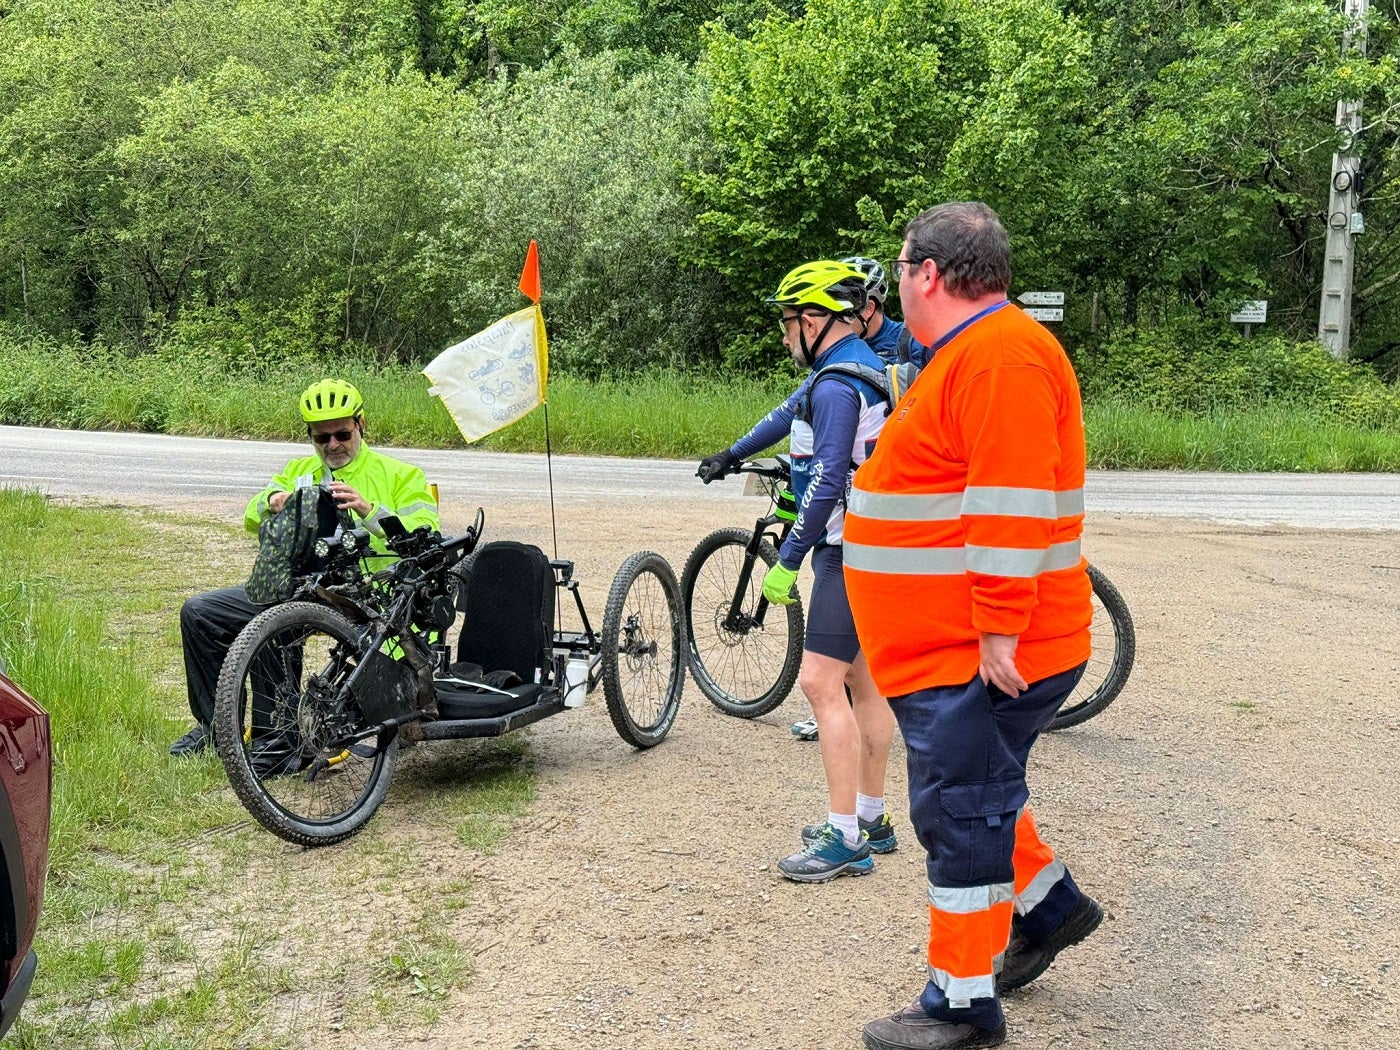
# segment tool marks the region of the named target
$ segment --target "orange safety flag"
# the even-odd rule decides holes
[[[521,292],[534,303],[539,303],[541,296],[541,282],[539,265],[538,248],[536,241],[532,239],[529,244],[526,259],[518,285]]]
[[[535,300],[532,306],[506,316],[488,328],[443,351],[422,370],[431,383],[429,394],[440,398],[466,440],[475,441],[524,417],[546,399],[548,368],[547,340],[542,312],[537,300],[540,292],[537,246],[532,240],[520,284],[521,290]]]

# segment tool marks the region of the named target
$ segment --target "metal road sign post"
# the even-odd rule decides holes
[[[1062,308],[1065,298],[1063,291],[1028,291],[1020,294],[1016,299],[1027,306],[1024,310],[1026,315],[1038,321],[1062,321],[1064,312]]]

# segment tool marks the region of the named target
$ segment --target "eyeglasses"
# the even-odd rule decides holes
[[[347,429],[332,432],[316,433],[312,435],[312,439],[316,445],[326,445],[334,438],[336,442],[343,444],[349,442],[356,433],[354,429]]]
[[[905,258],[900,258],[893,261],[893,270],[896,280],[901,280],[909,267],[919,268],[926,260],[917,260]]]
[[[780,329],[786,335],[788,324],[799,319],[803,316],[803,311],[798,311],[793,313],[781,315],[778,321]]]

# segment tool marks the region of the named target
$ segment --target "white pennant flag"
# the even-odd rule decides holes
[[[428,393],[440,397],[463,436],[473,442],[524,417],[544,400],[547,380],[547,349],[542,315],[538,304],[532,304],[442,352],[422,370],[432,383]]]

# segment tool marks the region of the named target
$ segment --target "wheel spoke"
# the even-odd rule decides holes
[[[702,540],[687,562],[683,586],[688,614],[690,667],[702,692],[727,713],[750,717],[765,713],[785,700],[795,681],[802,645],[802,616],[800,606],[767,606],[762,626],[754,622],[762,596],[762,578],[778,555],[765,541],[747,574],[744,570],[749,534],[740,529],[723,529]],[[734,611],[736,590],[739,594],[737,616]]]
[[[381,749],[372,738],[351,748],[344,742],[370,728],[344,684],[355,665],[355,632],[339,613],[307,603],[291,603],[266,612],[241,635],[225,664],[216,707],[216,745],[240,799],[267,828],[292,841],[307,845],[339,840],[363,825],[384,795],[381,781],[392,769],[396,741]]]

